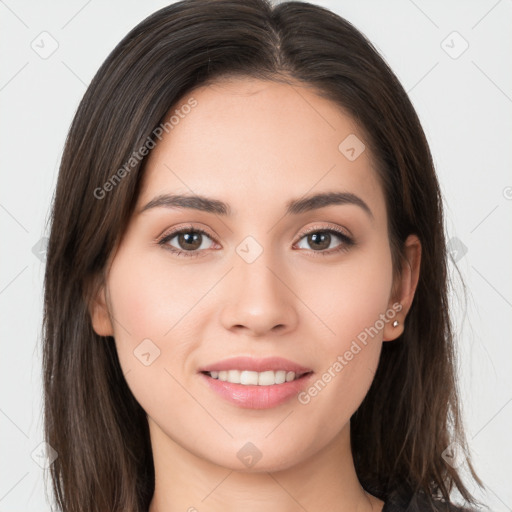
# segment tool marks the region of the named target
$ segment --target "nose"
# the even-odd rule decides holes
[[[226,298],[221,315],[221,322],[226,330],[243,333],[248,336],[259,337],[272,334],[283,334],[295,329],[298,321],[297,305],[299,301],[293,292],[293,283],[288,282],[291,278],[284,272],[276,267],[276,263],[271,261],[270,251],[264,251],[253,263],[248,263],[236,255],[235,266],[230,273],[230,277],[225,284]]]

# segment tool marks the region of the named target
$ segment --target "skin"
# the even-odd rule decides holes
[[[142,189],[126,233],[110,262],[106,278],[91,306],[92,323],[97,334],[113,336],[127,383],[148,416],[157,483],[149,511],[245,511],[290,512],[298,510],[381,511],[384,502],[364,492],[356,476],[350,445],[350,418],[364,399],[376,371],[383,342],[393,342],[400,334],[416,288],[422,249],[414,234],[405,241],[406,263],[399,281],[393,282],[385,200],[368,148],[352,162],[337,147],[351,133],[364,142],[363,132],[341,108],[304,87],[245,78],[224,81],[196,89],[181,104],[192,96],[199,102],[153,149],[148,159]],[[228,402],[209,389],[197,373],[199,367],[233,356],[282,356],[312,369],[319,378],[362,332],[399,301],[402,306],[396,328],[390,320],[306,406],[294,398],[274,408],[259,410],[242,408]],[[141,208],[161,193],[200,194],[230,203],[231,217],[182,208],[155,207],[140,213]],[[333,205],[296,215],[284,215],[286,201],[310,194],[331,191],[352,192],[371,208],[373,219],[357,204]],[[196,258],[176,255],[157,242],[160,236],[189,224],[207,231]],[[328,249],[317,249],[301,232],[312,227],[319,231],[338,226],[353,237],[357,244],[339,252],[331,252],[345,242],[333,234]],[[252,264],[241,258],[235,249],[249,234],[261,245],[263,252]],[[161,353],[148,367],[132,353],[148,337]],[[253,467],[245,467],[236,454],[247,442],[252,442],[263,456]],[[176,236],[166,244],[184,250]]]

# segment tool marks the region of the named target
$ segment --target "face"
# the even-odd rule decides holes
[[[284,469],[300,463],[336,441],[349,426],[349,420],[366,395],[376,370],[383,340],[391,340],[402,332],[391,324],[404,315],[392,294],[392,267],[384,196],[361,130],[338,106],[303,87],[239,78],[196,89],[176,107],[180,114],[149,155],[142,188],[126,233],[110,263],[105,284],[92,315],[95,331],[113,336],[128,385],[148,416],[152,438],[175,445],[206,461],[229,468],[251,471],[243,455],[262,454],[253,471]],[[214,202],[175,202],[171,196],[202,196]],[[216,372],[233,383],[201,373],[206,369]],[[250,358],[245,361],[218,363],[234,357]],[[333,194],[329,196],[307,202],[316,194]]]

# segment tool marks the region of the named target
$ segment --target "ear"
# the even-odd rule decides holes
[[[421,243],[419,239],[416,235],[409,235],[404,244],[405,259],[403,262],[401,272],[397,280],[393,285],[393,291],[388,307],[391,310],[397,311],[396,316],[385,324],[383,335],[383,341],[391,341],[396,339],[403,333],[404,329],[405,318],[411,307],[419,278],[421,258]],[[398,325],[393,326],[394,320],[398,321]],[[396,303],[401,304],[400,310]]]
[[[112,336],[114,335],[112,323],[108,309],[106,298],[106,286],[102,284],[98,286],[93,294],[89,304],[89,313],[94,331],[100,336]]]

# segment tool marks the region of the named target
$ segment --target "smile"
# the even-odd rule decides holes
[[[211,378],[230,383],[235,384],[258,386],[267,386],[294,381],[306,373],[297,374],[292,371],[281,370],[275,371],[270,370],[268,371],[259,372],[247,370],[239,370],[234,369],[230,370],[206,372]]]

